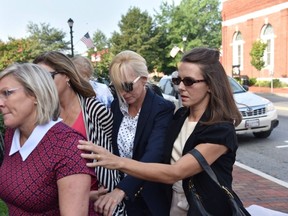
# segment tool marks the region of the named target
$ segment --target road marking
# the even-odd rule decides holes
[[[236,161],[235,164],[235,165],[244,169],[251,172],[264,178],[274,182],[287,188],[288,188],[288,183],[286,182],[269,175],[258,170],[251,167],[245,165],[241,163]]]
[[[276,148],[288,148],[288,145],[279,145],[281,146],[276,146]]]
[[[276,110],[283,110],[288,111],[288,107],[279,106],[275,106]]]

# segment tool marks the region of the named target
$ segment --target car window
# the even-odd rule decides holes
[[[162,91],[163,93],[165,86],[165,85],[167,81],[168,80],[163,78],[161,79],[160,80],[158,84]]]
[[[245,92],[246,90],[234,79],[230,77],[228,77],[229,82],[233,92],[233,94]]]
[[[163,91],[164,89],[164,93],[170,95],[174,96],[175,92],[174,87],[173,89],[173,84],[172,84],[170,79],[168,80],[167,78],[167,81],[165,85]]]

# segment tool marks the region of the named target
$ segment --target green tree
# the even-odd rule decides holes
[[[194,47],[200,46],[204,46],[216,48],[220,48],[221,42],[221,12],[219,6],[219,0],[182,0],[179,6],[178,6],[173,10],[171,22],[169,24],[170,40],[175,44],[184,46],[182,37],[186,35],[187,41],[186,49],[190,49]]]
[[[38,25],[31,22],[27,25],[27,30],[30,35],[28,38],[32,40],[35,43],[34,48],[33,55],[36,56],[43,52],[54,50],[61,51],[65,51],[69,49],[70,49],[69,46],[70,42],[64,41],[64,39],[66,35],[66,33],[62,31],[52,27],[50,27],[50,24],[42,23]]]
[[[179,61],[183,52],[198,46],[203,46],[216,48],[220,48],[221,42],[221,13],[219,0],[182,0],[180,4],[176,7],[174,3],[170,4],[163,2],[160,7],[160,11],[156,15],[156,19],[157,25],[161,27],[165,33],[165,40],[160,41],[164,41],[166,46],[165,51],[166,57],[164,65],[170,73],[171,72],[168,68],[174,68]],[[168,55],[174,46],[181,48],[182,50],[174,59]],[[182,40],[185,35],[186,41]]]
[[[263,59],[264,53],[267,46],[267,44],[259,40],[257,41],[256,41],[252,44],[252,48],[250,53],[249,53],[251,57],[251,62],[250,60],[251,65],[253,65],[259,72],[265,65],[265,63]]]
[[[96,45],[97,50],[102,50],[109,47],[109,41],[105,34],[100,30],[97,30],[93,35],[93,40],[95,47]]]
[[[170,74],[177,69],[177,62],[179,62],[181,55],[179,54],[174,58],[171,57],[170,54],[171,49],[175,46],[179,46],[178,42],[173,41],[173,39],[171,27],[171,23],[174,16],[173,15],[177,9],[177,8],[174,3],[170,4],[164,1],[163,1],[160,6],[160,11],[156,12],[155,18],[155,22],[158,27],[159,31],[162,33],[159,44],[160,51],[158,53],[160,59],[162,60],[161,63],[160,71],[162,71],[166,74]],[[178,37],[182,37],[178,35],[177,37],[173,36],[176,38]]]
[[[146,59],[148,67],[150,71],[158,67],[160,62],[159,55],[159,45],[158,45],[161,41],[161,33],[158,29],[153,21],[152,17],[148,15],[147,11],[141,12],[140,8],[134,7],[129,9],[126,15],[122,15],[121,20],[118,25],[120,29],[120,33],[116,32],[113,32],[111,40],[111,50],[114,55],[122,51],[127,49],[132,50],[142,55]]]
[[[100,82],[103,78],[105,80],[109,80],[109,65],[112,59],[111,54],[109,50],[110,44],[109,40],[104,33],[100,30],[96,30],[96,31],[93,35],[93,42],[96,48],[97,49],[89,49],[88,52],[88,58],[91,58],[92,55],[96,55],[100,53],[101,57],[101,61],[93,62],[94,70],[94,77],[97,77]],[[103,52],[104,50],[108,50],[108,54],[107,52]]]
[[[0,71],[7,67],[9,65],[15,62],[29,62],[33,60],[36,56],[43,52],[52,50],[56,50],[63,51],[68,49],[69,42],[64,42],[65,33],[52,27],[48,24],[43,23],[39,26],[30,22],[27,26],[28,32],[30,34],[27,38],[17,39],[10,37],[6,43],[0,41]]]
[[[0,71],[4,69],[8,66],[15,62],[28,62],[33,60],[34,58],[33,51],[34,53],[34,42],[30,39],[19,39],[9,38],[9,39],[8,43],[0,42]]]
[[[101,79],[107,80],[108,81],[110,80],[109,75],[109,66],[112,60],[112,56],[111,53],[105,53],[101,55],[101,61],[94,63],[95,65],[95,75],[101,83]]]

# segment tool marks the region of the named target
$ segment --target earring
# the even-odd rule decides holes
[[[71,87],[69,80],[70,81],[69,79],[66,83],[68,86],[69,87]]]

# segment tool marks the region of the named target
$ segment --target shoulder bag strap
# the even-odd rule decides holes
[[[209,165],[206,160],[202,155],[197,149],[194,149],[189,152],[189,153],[193,155],[199,163],[203,169],[218,186],[225,192],[229,199],[232,210],[232,215],[235,216],[241,216],[250,215],[247,211],[243,211],[239,205],[235,200],[233,195],[228,188],[225,187],[220,184],[214,172]]]
[[[197,149],[194,149],[189,152],[189,153],[193,155],[197,160],[199,164],[200,164],[202,168],[210,177],[221,189],[222,187],[217,178],[214,172],[209,165],[206,160],[202,155]]]

